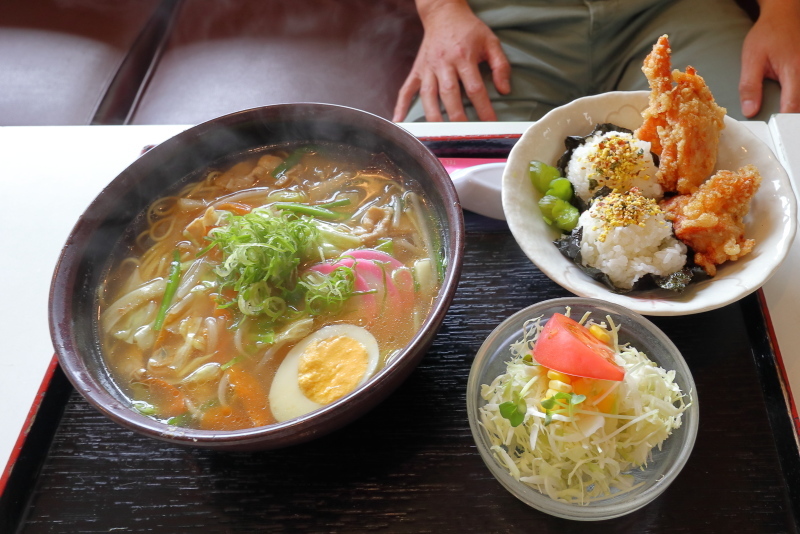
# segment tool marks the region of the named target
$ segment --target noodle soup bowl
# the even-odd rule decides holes
[[[521,310],[504,321],[490,334],[478,351],[470,371],[467,387],[467,408],[470,427],[479,453],[489,470],[505,489],[528,505],[547,514],[568,519],[586,521],[610,519],[628,514],[647,505],[663,494],[676,479],[688,460],[695,443],[699,422],[698,396],[690,369],[677,348],[661,330],[646,318],[620,305],[595,299],[571,297],[543,301]],[[494,412],[483,392],[499,377],[507,372],[507,363],[512,360],[511,345],[523,339],[523,329],[529,329],[530,321],[540,318],[543,326],[556,313],[567,314],[572,318],[579,321],[588,311],[594,321],[609,323],[608,318],[618,327],[619,345],[629,343],[659,367],[674,374],[673,382],[680,388],[686,407],[681,415],[681,422],[660,445],[652,449],[645,468],[628,468],[630,488],[618,489],[585,502],[557,500],[535,486],[536,480],[531,480],[531,473],[524,467],[514,476],[504,463],[516,451],[507,443],[503,443],[487,429],[493,425],[485,419]],[[546,461],[565,470],[578,467],[550,458]],[[528,432],[533,404],[528,402],[528,420],[518,428]],[[625,428],[626,421],[621,419],[615,431],[606,431],[606,437]],[[580,487],[575,478],[572,487]]]
[[[395,124],[374,115],[354,109],[324,104],[286,104],[248,110],[217,118],[187,130],[146,152],[104,188],[75,224],[57,264],[51,286],[49,313],[51,335],[61,366],[78,392],[106,416],[123,426],[152,437],[178,444],[228,450],[251,450],[277,448],[308,441],[346,425],[378,404],[405,380],[425,355],[452,301],[460,273],[464,243],[464,230],[461,209],[454,186],[440,162],[419,140]],[[312,412],[279,422],[235,430],[202,430],[170,424],[142,415],[116,380],[105,357],[100,329],[101,299],[117,251],[131,246],[152,202],[174,193],[208,169],[241,156],[258,155],[271,148],[306,144],[331,144],[377,155],[398,171],[422,201],[430,239],[439,255],[439,288],[432,296],[430,309],[409,341],[366,381],[350,393]]]

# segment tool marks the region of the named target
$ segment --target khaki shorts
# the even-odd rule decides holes
[[[484,79],[499,120],[525,121],[538,119],[550,110],[580,97],[616,90],[648,90],[647,80],[641,70],[642,62],[660,35],[669,34],[673,67],[683,70],[690,64],[705,79],[717,101],[733,118],[742,119],[738,90],[742,43],[752,24],[751,18],[732,0],[533,0],[506,5],[502,0],[474,0],[470,3],[476,13],[498,35],[512,67],[511,95],[500,95],[494,88],[488,68],[484,68]],[[765,84],[765,101],[756,119],[765,120],[779,109],[779,85],[769,79]],[[418,99],[412,107],[406,120],[424,120],[424,112]],[[478,120],[474,110],[465,99],[470,120]]]

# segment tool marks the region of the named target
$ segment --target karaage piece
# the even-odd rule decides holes
[[[743,219],[749,211],[750,201],[757,191],[762,179],[755,165],[747,165],[736,172],[724,170],[719,171],[700,186],[693,194],[676,196],[662,202],[662,207],[673,224],[675,235],[695,252],[694,261],[713,277],[716,273],[716,266],[730,260],[736,260],[752,251],[755,244],[754,239],[745,239]]]
[[[651,89],[648,108],[643,111],[644,124],[636,131],[636,137],[650,142],[654,152],[660,156],[660,162],[657,177],[664,190],[687,194],[694,192],[710,175],[715,166],[720,133],[724,126],[725,109],[717,105],[710,90],[701,76],[691,67],[687,67],[686,73],[675,70],[671,72],[669,39],[665,35],[660,38],[643,64],[643,69]]]
[[[654,46],[651,52],[645,59],[642,69],[648,81],[651,91],[649,97],[649,106],[642,113],[644,121],[640,128],[635,133],[635,137],[644,141],[650,142],[652,151],[657,154],[661,154],[662,148],[658,131],[667,127],[666,114],[672,107],[672,100],[671,96],[673,85],[671,70],[670,48],[667,36],[663,35]]]

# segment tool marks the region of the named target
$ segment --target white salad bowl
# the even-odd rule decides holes
[[[610,519],[628,514],[649,504],[662,494],[676,479],[689,459],[695,443],[699,425],[699,405],[695,383],[688,365],[677,348],[663,332],[649,320],[618,305],[594,299],[572,297],[543,301],[521,310],[504,321],[489,335],[480,348],[472,364],[467,385],[467,409],[470,427],[478,450],[488,469],[506,490],[531,507],[551,515],[574,520],[589,521]],[[633,489],[582,504],[558,501],[513,476],[492,450],[494,443],[481,422],[481,408],[487,404],[482,395],[482,386],[490,384],[499,376],[506,372],[506,363],[513,357],[509,346],[523,337],[523,327],[527,321],[541,317],[544,324],[555,313],[564,313],[569,306],[571,318],[580,319],[587,311],[595,321],[605,321],[608,315],[620,328],[618,332],[620,344],[629,343],[666,371],[674,371],[674,381],[683,393],[686,406],[681,416],[681,423],[661,445],[651,450],[651,457],[644,469],[633,468],[626,473],[633,476]]]
[[[690,285],[685,291],[679,294],[660,289],[617,294],[587,275],[576,265],[560,253],[553,243],[562,233],[544,222],[537,204],[542,195],[532,186],[528,172],[530,161],[538,160],[553,166],[564,151],[564,138],[573,135],[586,135],[599,123],[610,123],[634,130],[642,123],[641,111],[648,105],[648,91],[614,92],[582,98],[551,111],[527,130],[511,151],[502,181],[503,210],[511,231],[523,251],[534,264],[551,279],[576,295],[613,302],[645,315],[686,315],[711,310],[733,303],[761,287],[778,268],[787,255],[796,232],[797,206],[790,179],[770,148],[741,123],[726,116],[719,146],[716,169],[736,170],[747,164],[755,164],[764,179],[751,203],[750,212],[745,219],[745,236],[756,240],[754,251],[742,258],[719,266],[716,276]]]

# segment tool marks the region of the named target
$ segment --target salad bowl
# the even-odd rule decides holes
[[[487,337],[476,355],[470,371],[467,388],[467,408],[470,426],[478,451],[490,472],[506,490],[531,507],[554,516],[576,520],[588,521],[609,519],[628,514],[647,505],[660,496],[676,479],[688,460],[695,443],[699,422],[699,403],[693,376],[681,353],[665,334],[648,319],[619,305],[594,299],[571,297],[543,301],[521,310],[504,321]],[[650,451],[650,457],[644,468],[633,468],[629,472],[633,479],[631,488],[580,503],[554,499],[525,482],[520,474],[513,475],[501,460],[497,447],[502,447],[486,428],[483,410],[489,402],[484,395],[484,390],[506,371],[507,364],[512,358],[511,345],[523,338],[528,322],[540,317],[543,322],[549,321],[555,313],[564,314],[568,308],[573,319],[580,319],[587,311],[595,321],[606,321],[609,316],[618,327],[619,345],[627,343],[646,354],[650,360],[669,373],[674,373],[674,382],[681,390],[685,407],[680,417],[680,423],[662,443]],[[621,459],[613,457],[614,449],[607,453],[613,463]]]

